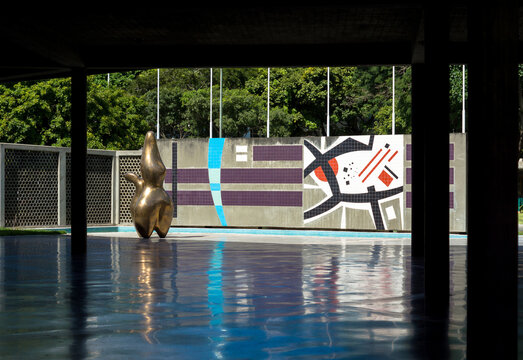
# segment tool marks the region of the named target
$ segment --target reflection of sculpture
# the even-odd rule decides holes
[[[154,229],[162,239],[167,235],[173,216],[173,202],[162,186],[165,176],[166,169],[161,159],[153,132],[149,131],[146,135],[141,160],[141,168],[142,178],[133,173],[126,173],[125,178],[136,186],[136,192],[131,202],[130,209],[133,221],[136,229],[139,235],[144,238],[149,238]]]

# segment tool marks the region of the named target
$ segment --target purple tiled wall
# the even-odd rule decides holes
[[[265,183],[282,184],[302,184],[303,170],[299,168],[226,168],[221,170],[221,183],[257,183],[261,184]],[[208,169],[197,169],[190,168],[186,169],[178,169],[178,183],[209,183]]]
[[[260,183],[302,184],[303,170],[300,168],[238,168],[234,169],[221,169],[221,183]]]
[[[253,161],[302,161],[302,145],[273,145],[271,146],[253,146]]]
[[[224,206],[230,206],[234,205],[241,206],[277,206],[302,207],[302,191],[222,191],[222,202]]]
[[[221,191],[222,204],[225,206],[275,206],[302,207],[302,191]],[[178,205],[189,205],[210,206],[214,205],[211,192],[206,190],[178,190]]]

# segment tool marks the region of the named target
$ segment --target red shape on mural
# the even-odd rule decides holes
[[[314,170],[314,172],[316,176],[320,181],[327,182],[327,179],[325,175],[321,166],[320,166]],[[328,161],[328,162],[334,172],[335,175],[337,175],[338,171],[338,163],[336,159],[334,158]]]
[[[382,171],[380,175],[377,177],[388,187],[393,180],[393,179],[387,172],[383,171]]]

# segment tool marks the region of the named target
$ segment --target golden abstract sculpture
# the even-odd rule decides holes
[[[161,238],[165,238],[170,227],[173,215],[173,204],[172,200],[163,188],[163,183],[165,176],[166,170],[159,153],[155,137],[154,132],[150,131],[146,134],[142,152],[141,163],[141,168],[142,178],[133,173],[126,173],[125,178],[136,186],[136,191],[130,205],[131,215],[136,229],[139,235],[144,238],[149,238],[154,229]]]

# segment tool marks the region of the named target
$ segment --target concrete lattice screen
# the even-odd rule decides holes
[[[56,225],[58,221],[58,153],[41,151],[10,149],[5,149],[5,162],[3,174],[5,174],[4,197],[5,204],[2,212],[5,218],[5,227],[25,226]]]
[[[87,157],[87,222],[90,224],[111,224],[111,196],[112,170],[113,156],[97,155],[89,154]],[[73,209],[71,205],[71,156],[69,152],[66,155],[66,224],[71,225],[71,213]]]
[[[119,188],[118,192],[119,196],[119,222],[123,224],[132,223],[132,220],[130,210],[130,204],[135,192],[135,185],[126,180],[124,176],[126,172],[131,172],[141,176],[140,167],[140,155],[121,155],[119,158],[119,163],[118,167],[119,171]]]
[[[71,157],[69,148],[63,148],[42,146],[7,144],[0,144],[0,226],[15,227],[68,226],[71,222],[71,214],[75,207],[71,202]],[[116,196],[114,188],[117,184],[114,180],[117,152],[111,151],[89,150],[87,157],[87,220],[89,224],[116,224],[117,214],[114,210],[114,205]]]

